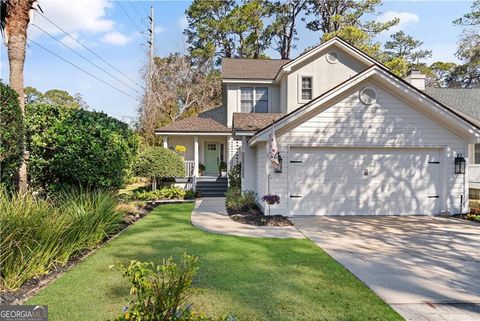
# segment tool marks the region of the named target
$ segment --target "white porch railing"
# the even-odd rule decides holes
[[[478,183],[480,183],[480,164],[471,164],[473,165],[469,165],[469,182]]]
[[[194,161],[184,161],[185,175],[187,177],[192,177],[194,174],[194,165],[195,167]]]

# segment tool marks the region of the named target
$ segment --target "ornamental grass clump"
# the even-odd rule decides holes
[[[0,291],[15,290],[30,279],[44,275],[58,267],[64,265],[72,258],[86,250],[92,249],[108,237],[118,231],[122,222],[122,214],[115,209],[117,203],[113,194],[97,191],[81,191],[62,192],[55,198],[42,198],[29,194],[21,196],[0,191],[0,264],[1,268],[0,281]]]

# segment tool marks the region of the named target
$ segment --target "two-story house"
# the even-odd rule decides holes
[[[480,143],[480,125],[477,119],[433,98],[433,92],[425,91],[425,76],[412,72],[404,81],[393,74],[384,66],[338,37],[322,44],[293,60],[254,59],[222,59],[223,105],[194,117],[178,121],[156,130],[157,135],[162,135],[165,147],[183,145],[187,147],[185,158],[189,173],[196,178],[204,166],[204,175],[218,175],[218,164],[224,160],[230,166],[242,162],[242,189],[255,191],[259,206],[264,210],[265,204],[260,200],[264,194],[278,194],[281,200],[280,204],[271,206],[271,214],[295,215],[382,215],[460,213],[468,211],[468,168],[463,172],[460,166],[476,155],[470,146]],[[275,170],[269,163],[269,136],[274,130],[281,159],[281,168]]]

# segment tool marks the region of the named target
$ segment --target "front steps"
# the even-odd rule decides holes
[[[195,191],[200,192],[202,197],[224,197],[228,187],[228,181],[226,177],[204,176],[200,176],[196,178],[196,187]]]

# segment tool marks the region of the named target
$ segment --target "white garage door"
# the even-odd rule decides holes
[[[291,215],[395,215],[436,214],[440,213],[440,151],[433,149],[367,149],[345,148],[292,148],[290,153],[289,172],[289,208]]]

